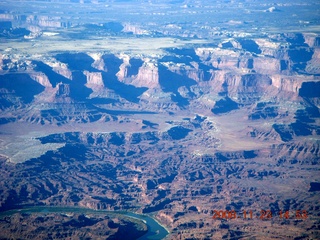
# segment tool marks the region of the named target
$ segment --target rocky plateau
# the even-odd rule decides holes
[[[96,209],[133,211],[153,216],[171,231],[167,239],[316,239],[320,237],[320,176],[319,172],[320,156],[320,36],[318,31],[274,32],[255,33],[247,36],[218,29],[221,34],[205,39],[203,29],[187,43],[180,44],[180,37],[191,38],[192,28],[180,28],[177,22],[151,31],[151,24],[141,28],[133,22],[122,23],[108,22],[103,25],[77,25],[73,22],[63,23],[52,16],[48,19],[37,16],[23,18],[20,12],[4,11],[0,16],[3,21],[3,47],[0,53],[0,211],[30,206],[73,206]],[[51,223],[51,232],[62,232],[51,239],[70,237],[99,237],[109,230],[109,237],[124,234],[119,226],[134,227],[123,219],[114,227],[114,220],[107,217],[68,216],[49,214],[42,216],[17,214],[0,219],[0,238],[11,239],[16,237],[33,238],[38,234],[47,238],[40,223]],[[61,48],[42,50],[50,45],[56,36],[44,36],[49,31],[77,35],[80,28],[89,30],[80,44],[94,41],[88,37],[93,31],[98,42],[101,36],[121,41],[124,36],[128,37],[126,50],[136,47],[133,52],[118,50],[118,45],[85,47],[65,43],[56,37]],[[155,52],[142,51],[137,42],[148,42],[150,37],[162,42]],[[215,211],[237,211],[237,218],[215,218]],[[93,226],[89,232],[76,227],[75,222]],[[198,11],[200,6],[186,3],[182,9]],[[32,222],[32,229],[27,236],[22,231],[27,222]],[[166,45],[173,29],[178,29],[175,33],[176,41]],[[262,210],[270,210],[272,217],[266,218],[261,217]],[[252,218],[244,218],[243,212],[253,211]],[[253,1],[240,1],[249,9]],[[7,225],[22,226],[9,231]],[[281,217],[280,212],[288,212],[289,217]],[[274,10],[263,6],[269,14]],[[307,213],[307,217],[300,215],[299,211]],[[236,23],[222,22],[222,26]],[[16,38],[16,45],[8,46]],[[109,1],[112,9],[117,4]],[[214,31],[212,26],[206,33]],[[67,223],[71,228],[63,228]],[[103,225],[110,227],[102,230]]]

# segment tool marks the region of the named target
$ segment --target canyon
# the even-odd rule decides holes
[[[287,29],[281,32],[274,28],[273,21],[263,33],[247,22],[226,21],[230,16],[222,18],[218,29],[201,23],[202,29],[195,23],[169,21],[185,11],[196,19],[200,13],[209,14],[221,11],[232,11],[234,5],[218,1],[216,9],[200,1],[182,1],[178,8],[172,3],[150,3],[150,8],[165,12],[166,19],[142,24],[131,19],[133,11],[125,7],[126,22],[118,21],[95,22],[103,12],[90,13],[79,18],[72,18],[87,7],[89,13],[97,5],[111,12],[125,5],[116,1],[81,1],[76,11],[71,3],[64,5],[70,11],[59,19],[48,7],[46,16],[29,16],[20,9],[1,12],[0,18],[3,22],[0,62],[0,212],[30,206],[57,206],[80,207],[93,209],[130,211],[153,216],[171,232],[167,239],[314,239],[320,237],[319,171],[320,141],[320,67],[320,37],[316,22],[311,21],[306,29],[292,30],[293,25],[282,23]],[[292,6],[298,7],[295,0],[290,6],[261,4],[250,1],[238,1],[238,7],[252,16],[263,14],[274,14],[275,19],[281,19],[281,13],[292,17]],[[28,215],[0,218],[1,229],[28,221],[42,234],[38,216]],[[70,216],[48,214],[42,217],[45,226],[54,221],[82,221],[85,217],[77,214]],[[91,234],[100,234],[101,223],[110,226],[111,218],[97,218]],[[82,230],[69,229],[67,233],[75,237],[81,236]],[[227,211],[226,215],[216,217],[215,211]],[[111,228],[109,237],[122,233]],[[313,2],[303,7],[310,9],[317,4]],[[129,222],[118,220],[123,225],[133,227]],[[36,6],[29,2],[31,12]],[[0,4],[5,10],[10,5]],[[266,217],[265,210],[273,213]],[[9,233],[2,232],[9,239]]]

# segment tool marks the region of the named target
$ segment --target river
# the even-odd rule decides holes
[[[137,240],[157,240],[164,239],[170,232],[153,218],[147,215],[139,214],[131,212],[119,211],[96,210],[84,208],[76,207],[63,207],[39,206],[35,206],[37,207],[32,207],[17,209],[1,212],[0,211],[0,216],[6,216],[18,213],[68,213],[72,212],[72,213],[95,214],[104,214],[109,215],[118,214],[132,218],[134,218],[144,222],[148,228],[148,232]]]

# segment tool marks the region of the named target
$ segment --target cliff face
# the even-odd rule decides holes
[[[284,209],[292,211],[306,209],[314,216],[319,214],[319,204],[313,192],[316,184],[320,181],[318,171],[314,166],[319,164],[320,85],[318,73],[319,47],[317,36],[297,34],[280,34],[264,39],[252,39],[236,38],[223,41],[214,47],[166,48],[164,55],[138,55],[119,53],[91,52],[65,52],[50,54],[42,58],[38,55],[2,54],[0,58],[0,124],[4,132],[11,132],[19,137],[14,138],[9,134],[1,134],[0,150],[11,162],[19,158],[19,154],[27,152],[31,159],[19,164],[8,164],[4,157],[0,159],[0,175],[6,180],[1,182],[0,209],[5,210],[25,204],[36,204],[82,206],[97,209],[122,210],[140,210],[144,213],[155,213],[159,220],[173,230],[173,238],[179,238],[179,231],[186,238],[198,231],[197,236],[222,238],[212,231],[212,210],[234,209],[240,212],[246,209]],[[238,223],[243,220],[228,221],[220,220],[215,221],[215,228],[227,233],[227,229],[250,225],[250,231],[259,232],[265,221],[256,224],[255,220]],[[310,217],[310,222],[297,221],[297,232],[314,225],[314,221]],[[288,226],[285,221],[272,223],[282,230]],[[32,151],[43,145],[50,151]],[[241,228],[242,233],[248,232],[248,228]],[[27,133],[20,138],[20,130]]]
[[[52,86],[47,76],[43,73],[33,73],[29,75],[31,76],[30,77],[43,86],[47,88],[52,87]]]
[[[216,48],[167,49],[167,55],[160,58],[154,57],[133,57],[126,54],[80,53],[74,54],[62,53],[47,59],[46,62],[20,60],[18,55],[11,59],[6,55],[1,56],[1,71],[16,71],[23,72],[27,71],[31,78],[46,88],[44,90],[49,96],[46,101],[55,101],[52,94],[53,89],[61,82],[60,86],[69,86],[68,101],[79,99],[80,92],[86,93],[81,101],[89,101],[94,98],[107,98],[116,101],[136,103],[141,99],[144,104],[151,104],[147,107],[159,111],[165,105],[176,108],[199,104],[206,108],[211,108],[222,96],[234,99],[237,104],[252,105],[261,100],[268,101],[280,101],[284,98],[293,101],[300,101],[299,90],[304,82],[317,81],[316,75],[310,73],[317,73],[320,60],[317,36],[296,34],[273,35],[268,39],[234,39],[223,42]],[[55,96],[60,96],[59,91]],[[59,97],[59,102],[63,101]]]
[[[109,88],[108,83],[117,84],[126,88],[145,88],[152,92],[153,97],[159,98],[161,96],[154,96],[158,93],[162,95],[166,93],[177,94],[182,97],[175,98],[174,102],[179,104],[179,100],[188,101],[192,99],[191,95],[197,95],[196,90],[205,93],[225,94],[236,98],[241,95],[242,102],[250,103],[249,95],[255,95],[255,99],[261,98],[263,92],[268,93],[270,98],[274,98],[279,94],[289,94],[291,99],[298,97],[298,91],[301,87],[302,82],[315,80],[314,74],[318,72],[318,65],[320,57],[317,36],[288,34],[273,36],[269,39],[234,39],[220,44],[220,48],[172,49],[168,49],[168,55],[160,59],[132,57],[128,55],[107,55],[96,53],[85,54],[87,60],[82,60],[79,66],[84,69],[78,69],[67,55],[60,54],[58,58],[44,63],[38,63],[37,68],[26,62],[20,64],[19,59],[10,59],[2,54],[1,66],[2,70],[15,70],[22,71],[26,69],[30,70],[32,78],[47,88],[54,87],[59,82],[80,81],[83,86],[79,88],[79,83],[74,86],[71,91],[75,91],[86,86],[91,89],[99,95],[99,91],[104,92]],[[73,72],[81,70],[85,83],[74,78],[78,75]],[[116,96],[121,88],[111,89]],[[143,100],[148,100],[145,95]],[[32,69],[38,71],[32,73]],[[303,74],[308,73],[309,77]],[[298,44],[306,44],[302,46]]]
[[[102,76],[102,74],[98,72],[91,72],[93,73],[86,71],[84,71],[85,76],[86,74],[87,81],[86,85],[89,87],[93,88],[97,87],[102,88],[104,87]]]
[[[131,56],[127,54],[83,53],[62,53],[48,57],[46,61],[32,60],[32,56],[26,60],[24,56],[1,54],[1,67],[4,79],[11,78],[6,72],[18,72],[24,75],[15,75],[16,81],[23,81],[26,75],[45,88],[39,96],[32,96],[39,102],[72,102],[118,104],[137,109],[141,106],[153,111],[161,111],[182,109],[187,107],[192,109],[199,105],[204,109],[216,109],[212,111],[230,112],[224,106],[228,103],[232,103],[236,109],[248,106],[253,109],[257,102],[271,102],[277,105],[277,115],[286,113],[283,100],[296,104],[306,105],[305,96],[300,94],[303,84],[318,81],[317,71],[320,60],[318,41],[318,36],[312,35],[290,34],[282,34],[263,39],[252,39],[236,38],[222,42],[216,47],[208,47],[181,49],[177,48],[166,49],[167,55],[159,57]],[[1,97],[8,102],[18,102],[7,94]],[[318,100],[313,97],[307,101],[317,106]],[[18,92],[24,98],[30,99],[29,93]],[[247,114],[256,116],[255,111]],[[295,112],[286,115],[294,117]],[[319,87],[316,83],[314,91]],[[12,82],[12,89],[16,88]],[[17,94],[18,90],[12,93]]]
[[[139,69],[138,73],[134,79],[133,78],[132,84],[140,87],[157,88],[159,87],[159,76],[158,69],[156,64],[151,62],[145,62]]]

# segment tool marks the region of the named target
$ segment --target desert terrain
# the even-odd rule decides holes
[[[85,209],[135,212],[151,216],[169,230],[168,239],[320,239],[320,167],[320,34],[320,5],[316,0],[305,3],[298,1],[270,3],[266,1],[199,1],[83,1],[3,1],[0,5],[0,212],[28,207],[45,206],[76,207]],[[56,239],[90,237],[94,239],[126,239],[122,231],[129,228],[140,236],[147,231],[142,222],[114,216],[56,213],[16,214],[0,216],[0,239],[24,238],[29,240],[34,237]]]

